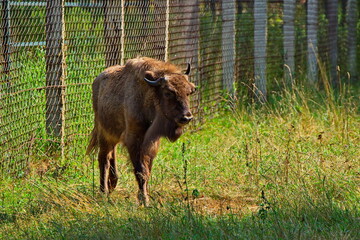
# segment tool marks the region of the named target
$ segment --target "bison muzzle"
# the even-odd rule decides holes
[[[140,204],[148,205],[149,200],[147,188],[153,161],[157,153],[161,137],[167,138],[171,141],[175,141],[182,135],[184,126],[192,120],[193,116],[190,110],[189,97],[195,90],[194,84],[188,81],[188,77],[190,70],[190,64],[184,74],[177,66],[170,63],[144,57],[128,60],[124,66],[112,66],[103,71],[95,80],[92,86],[93,95],[94,125],[89,145],[87,149],[87,154],[99,147],[98,158],[100,173],[100,190],[107,194],[113,191],[117,185],[118,177],[116,162],[116,147],[120,142],[127,149],[134,168],[135,175],[139,188],[138,197]]]

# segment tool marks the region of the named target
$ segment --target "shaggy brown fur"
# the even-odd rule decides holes
[[[195,87],[176,65],[149,58],[143,57],[128,60],[124,66],[113,66],[108,68],[97,77],[93,84],[93,108],[95,113],[94,126],[87,152],[88,154],[96,148],[99,148],[98,158],[100,171],[100,190],[106,193],[113,191],[116,186],[118,179],[115,155],[116,145],[121,142],[128,150],[139,187],[138,198],[141,204],[148,205],[147,183],[150,176],[153,160],[157,153],[161,137],[165,137],[172,141],[177,140],[183,132],[183,128],[192,118],[189,103],[189,95],[195,91]]]

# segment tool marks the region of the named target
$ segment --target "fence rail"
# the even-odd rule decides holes
[[[199,123],[219,109],[224,95],[250,96],[255,98],[264,103],[272,92],[279,89],[278,81],[291,85],[296,80],[306,79],[313,84],[317,84],[319,73],[318,60],[326,64],[334,88],[340,76],[349,72],[353,81],[358,81],[359,61],[356,57],[359,53],[359,9],[357,0],[347,0],[340,3],[336,0],[278,1],[254,0],[144,0],[140,1],[130,0],[69,0],[29,1],[1,0],[0,13],[0,176],[10,175],[21,176],[32,171],[33,166],[45,159],[54,159],[56,165],[81,164],[85,151],[88,135],[92,127],[91,82],[107,66],[124,63],[128,59],[141,55],[170,61],[185,67],[187,62],[192,62],[191,80],[199,86],[198,94],[192,98],[192,105]]]

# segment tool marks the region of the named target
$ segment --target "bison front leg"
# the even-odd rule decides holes
[[[147,186],[150,175],[150,168],[149,164],[150,164],[149,158],[143,155],[140,147],[136,149],[129,150],[131,160],[134,168],[134,172],[139,189],[138,196],[139,204],[141,205],[148,206],[149,200],[147,189]]]
[[[148,206],[149,202],[148,189],[148,182],[150,177],[152,165],[153,160],[158,150],[159,143],[159,139],[151,141],[144,141],[142,142],[138,140],[142,138],[134,138],[138,141],[134,141],[132,145],[128,143],[127,145],[131,160],[134,167],[134,173],[139,187],[138,198],[140,205]]]
[[[139,188],[138,198],[140,202],[146,206],[148,206],[149,199],[148,188],[148,182],[150,178],[153,161],[157,153],[159,144],[159,140],[155,140],[155,141],[148,143],[145,142],[142,147],[139,162],[138,170],[135,172]]]
[[[160,141],[158,137],[156,137],[150,136],[152,137],[145,136],[145,139],[142,145],[140,159],[140,164],[145,171],[143,173],[137,174],[139,176],[137,176],[139,187],[139,200],[143,200],[144,204],[147,205],[149,200],[148,197],[148,182],[150,177],[153,161],[154,157],[155,158],[158,151]]]

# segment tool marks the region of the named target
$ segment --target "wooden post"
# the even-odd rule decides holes
[[[165,60],[166,38],[166,28],[168,13],[168,0],[154,0],[153,2],[154,8],[153,12],[153,16],[151,20],[154,21],[155,26],[152,28],[154,28],[151,32],[147,39],[150,40],[150,44],[147,45],[151,48],[146,50],[151,53],[150,56],[160,60]]]
[[[191,73],[190,79],[194,84],[198,86],[200,85],[199,60],[199,46],[200,24],[200,17],[199,19],[200,5],[199,0],[184,0],[182,3],[181,12],[183,12],[182,19],[183,17],[183,23],[182,23],[184,27],[183,34],[184,43],[183,58],[186,62],[191,64]],[[194,109],[194,114],[199,114],[200,109],[201,95],[201,91],[197,91],[192,97],[192,101]],[[197,119],[201,121],[201,116],[198,115]]]
[[[104,15],[104,30],[106,62],[106,67],[112,66],[114,65],[121,64],[121,59],[122,55],[121,48],[122,26],[122,3],[124,0],[111,1],[103,1]]]
[[[284,11],[284,18],[283,16],[284,24],[283,28],[284,34],[283,44],[284,46],[284,62],[285,66],[284,71],[284,78],[287,85],[290,86],[292,85],[293,76],[295,71],[295,29],[294,25],[295,17],[295,8],[296,0],[288,0],[283,2],[284,6],[283,5]]]
[[[267,53],[266,55],[267,43],[267,0],[255,0],[254,5],[254,20],[255,24],[254,29],[254,54],[255,62],[254,66],[255,80],[255,87],[254,91],[256,100],[262,103],[266,102],[267,97],[266,80],[266,59]]]
[[[3,71],[2,71],[4,78],[5,82],[9,85],[10,85],[9,75],[11,68],[11,53],[10,24],[10,7],[9,0],[3,0],[1,8],[2,6],[1,12],[2,10],[2,16],[3,26],[1,27],[2,31],[2,48],[3,62],[4,60],[3,67]]]
[[[235,0],[223,0],[222,3],[222,60],[223,82],[223,88],[229,92],[232,96],[234,94],[234,90],[235,56],[235,11],[236,9],[235,4]]]
[[[330,81],[333,87],[337,88],[339,84],[337,76],[338,56],[338,44],[337,40],[338,36],[338,0],[331,0],[327,2],[328,22],[328,40],[330,71]]]
[[[46,12],[46,87],[46,130],[49,135],[61,138],[63,142],[64,130],[64,116],[65,108],[64,110],[65,84],[65,67],[64,44],[65,33],[64,24],[64,0],[53,0],[47,1]]]
[[[318,67],[317,63],[318,51],[318,42],[317,38],[318,24],[318,0],[308,0],[307,5],[307,72],[308,80],[310,84],[316,84],[318,79]]]
[[[350,77],[353,81],[358,78],[357,65],[357,45],[356,26],[358,18],[358,4],[357,0],[348,0],[347,5],[347,11],[346,21],[348,25],[348,34],[347,38],[348,56],[347,60],[348,66],[348,72],[350,73]]]
[[[199,17],[199,0],[183,0],[183,20],[184,32],[183,30],[184,37],[183,37],[185,45],[184,46],[184,60],[192,64],[192,74],[195,78],[197,74],[198,61],[199,41],[200,22]]]

